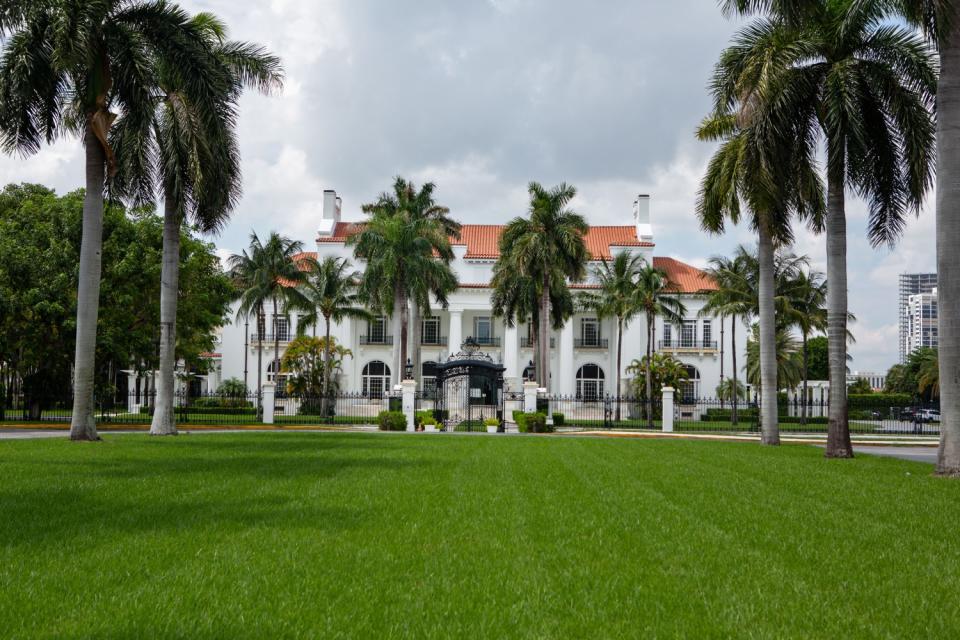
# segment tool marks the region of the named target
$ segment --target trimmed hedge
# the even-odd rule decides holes
[[[542,413],[523,413],[515,410],[514,418],[521,433],[549,433],[555,430],[554,426],[547,424],[546,414]]]
[[[702,416],[702,420],[707,421],[729,421],[732,417],[732,409],[709,408]],[[758,410],[753,408],[738,408],[737,415],[739,420],[757,419],[758,415]]]
[[[892,407],[906,407],[916,404],[915,400],[910,394],[896,393],[872,393],[870,394],[852,394],[848,395],[848,409],[888,409]]]
[[[175,407],[174,411],[177,415],[184,413],[198,415],[233,415],[256,416],[256,408],[230,407],[214,407],[190,406],[188,407]],[[147,415],[152,416],[154,412],[154,407],[151,406],[147,407],[141,407],[139,411],[140,415]]]
[[[552,414],[552,418],[554,426],[563,426],[565,423],[565,414],[561,412],[555,412]]]
[[[402,411],[382,411],[378,416],[378,426],[380,431],[405,431],[407,427],[406,417]]]

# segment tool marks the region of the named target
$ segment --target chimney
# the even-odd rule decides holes
[[[318,230],[318,235],[323,236],[330,236],[334,234],[337,225],[340,221],[342,200],[334,190],[325,190],[323,193],[321,219]]]
[[[645,242],[653,242],[653,237],[652,226],[650,212],[650,196],[646,194],[640,194],[634,202],[633,208],[634,220],[638,240]]]

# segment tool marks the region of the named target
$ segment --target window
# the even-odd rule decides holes
[[[663,345],[666,347],[673,347],[672,340],[672,326],[668,323],[664,323],[663,330]]]
[[[290,338],[290,332],[289,330],[290,326],[289,319],[284,316],[275,316],[274,320],[275,324],[275,328],[276,338],[281,341],[288,341]]]
[[[434,397],[437,389],[437,375],[438,377],[437,363],[432,361],[428,361],[421,364],[421,381],[424,395],[427,397]]]
[[[440,321],[438,317],[433,316],[423,318],[422,325],[422,344],[429,345],[440,345]]]
[[[702,330],[702,335],[703,347],[707,348],[711,348],[712,336],[712,321],[708,319],[703,321]]]
[[[583,366],[577,371],[576,380],[576,392],[577,398],[587,401],[597,401],[603,396],[604,390],[604,372],[600,367],[594,364],[588,364]]]
[[[680,386],[681,402],[690,402],[694,401],[698,398],[699,394],[700,374],[698,368],[688,365],[684,367],[687,378]]]
[[[383,316],[379,316],[368,320],[368,342],[371,344],[386,344],[386,318]]]
[[[600,334],[600,328],[598,318],[583,318],[581,321],[581,338],[583,346],[599,346]]]
[[[480,345],[491,344],[493,339],[493,331],[492,322],[490,317],[476,317],[474,320],[474,338]]]
[[[275,383],[276,387],[275,393],[279,396],[282,396],[286,390],[286,385],[289,374],[284,372],[280,372],[281,366],[280,360],[274,360],[268,364],[267,371],[267,381]]]
[[[681,342],[680,346],[689,348],[695,346],[696,336],[696,320],[683,320],[680,338]]]
[[[367,396],[372,397],[382,397],[384,393],[390,387],[390,369],[384,362],[376,360],[368,363],[362,368],[362,393]]]

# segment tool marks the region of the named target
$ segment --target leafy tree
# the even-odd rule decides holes
[[[806,424],[808,397],[808,367],[809,361],[808,346],[810,334],[816,331],[826,331],[827,325],[826,300],[827,284],[823,274],[815,270],[799,268],[785,278],[783,295],[784,305],[784,319],[788,325],[799,330],[801,338],[802,380],[802,391],[801,424]]]
[[[748,392],[745,385],[734,378],[727,378],[722,380],[715,390],[718,398],[723,401],[748,400]]]
[[[535,367],[540,384],[550,387],[549,354],[549,322],[551,318],[551,305],[556,296],[553,291],[566,288],[568,281],[579,282],[585,278],[587,262],[589,258],[584,239],[588,226],[584,218],[569,208],[577,190],[571,185],[561,184],[549,190],[534,181],[528,187],[530,198],[529,218],[516,217],[507,224],[500,238],[500,263],[511,267],[517,276],[528,278],[538,296],[537,327],[537,355]]]
[[[321,409],[321,415],[328,416],[330,407],[325,407],[323,401],[336,390],[336,378],[341,373],[343,360],[354,355],[351,350],[339,344],[331,337],[319,338],[300,334],[288,346],[281,361],[281,371],[291,374],[288,378],[286,391],[301,397],[302,402],[316,402]]]
[[[330,382],[332,378],[333,354],[334,341],[331,337],[331,322],[340,322],[347,318],[369,319],[371,314],[358,305],[359,297],[356,291],[360,276],[349,272],[350,262],[343,258],[329,256],[320,262],[312,261],[308,263],[308,278],[302,289],[307,305],[301,317],[297,332],[302,334],[306,326],[315,324],[321,316],[324,321],[325,338],[323,344],[328,348],[324,355],[324,363],[325,371],[322,378],[327,388],[319,389],[317,395],[322,396],[321,407],[322,413],[326,416],[326,403],[331,394]]]
[[[828,341],[826,336],[817,336],[807,340],[807,378],[811,380],[829,380],[828,344]]]
[[[230,397],[245,397],[247,393],[247,388],[243,381],[236,377],[232,377],[221,382],[217,390],[218,394]]]
[[[158,90],[154,71],[160,64],[191,80],[193,96],[205,100],[223,93],[223,77],[214,58],[208,54],[206,39],[181,8],[164,1],[101,0],[88,2],[53,0],[41,2],[7,2],[0,6],[0,27],[6,36],[0,58],[0,142],[6,151],[31,154],[64,133],[81,136],[85,151],[86,184],[78,285],[71,440],[99,440],[94,419],[94,380],[101,273],[105,181],[115,173],[118,161],[108,137],[118,113],[127,122],[145,122],[154,116],[153,94]]]
[[[780,388],[794,388],[800,383],[802,376],[802,365],[799,344],[786,328],[778,328],[776,334],[775,350],[776,360],[776,375],[774,379],[778,387],[774,389],[774,398]],[[760,363],[759,324],[754,324],[752,336],[747,343],[747,353],[746,376],[749,383],[759,389],[762,397],[765,390],[763,386],[765,381],[761,374]]]
[[[640,359],[634,359],[626,370],[628,374],[633,376],[632,383],[636,397],[646,400],[648,419],[652,418],[652,411],[651,402],[654,396],[661,394],[663,387],[671,387],[677,390],[688,378],[687,369],[682,363],[670,354],[658,352],[648,356],[644,356]],[[648,427],[653,428],[649,422]]]
[[[238,317],[256,316],[257,322],[258,354],[257,385],[258,393],[262,393],[262,370],[263,336],[265,330],[264,311],[267,304],[272,303],[273,318],[272,331],[274,338],[274,363],[280,363],[277,324],[281,303],[286,314],[290,308],[302,309],[308,305],[298,286],[306,281],[306,273],[301,267],[302,243],[272,232],[264,243],[255,232],[251,232],[250,246],[240,254],[234,254],[227,261],[238,292]]]
[[[196,92],[196,79],[159,59],[154,71],[159,89],[152,118],[145,121],[129,118],[120,120],[109,138],[121,160],[113,189],[146,203],[152,203],[158,190],[162,193],[164,205],[165,237],[162,275],[159,373],[155,406],[150,432],[154,435],[176,434],[174,405],[175,329],[177,319],[179,228],[188,219],[205,232],[215,232],[224,225],[240,195],[240,158],[235,136],[237,104],[243,85],[251,85],[266,92],[282,85],[282,73],[278,59],[253,44],[226,41],[226,27],[214,15],[202,13],[193,17],[190,25],[205,37],[207,48],[202,55],[216,58],[218,70],[223,74],[222,94],[211,95],[204,91]]]
[[[858,377],[853,383],[849,384],[847,390],[848,394],[863,395],[873,393],[873,390],[866,378]]]
[[[673,291],[675,286],[669,280],[665,272],[648,263],[644,264],[637,272],[635,292],[637,306],[645,316],[646,324],[646,354],[641,361],[649,367],[654,365],[653,352],[653,338],[656,318],[662,317],[667,324],[680,325],[686,313],[686,307]],[[652,408],[653,394],[652,385],[655,376],[649,369],[644,376],[646,387],[644,396],[647,402],[648,427],[653,429],[653,417]]]
[[[641,255],[635,255],[629,252],[618,253],[612,261],[603,260],[594,270],[594,277],[599,287],[599,293],[581,293],[580,304],[585,308],[594,310],[599,318],[614,317],[617,322],[617,348],[616,395],[621,394],[622,348],[623,332],[641,310],[637,293],[637,281],[646,262]],[[616,420],[620,421],[620,402],[616,407]]]
[[[931,398],[938,398],[940,394],[939,367],[939,354],[937,350],[929,349],[918,354],[917,373],[917,391],[922,394]]]
[[[793,127],[793,135],[812,140],[822,138],[826,149],[827,209],[826,219],[828,336],[830,347],[830,421],[826,457],[853,457],[847,417],[846,370],[848,306],[847,293],[845,196],[851,189],[867,200],[870,210],[868,234],[873,244],[892,243],[900,236],[908,209],[917,211],[933,179],[934,127],[931,111],[938,81],[933,53],[911,29],[885,21],[883,1],[725,0],[725,9],[741,13],[764,12],[739,32],[734,45],[723,55],[713,82],[718,104],[724,105],[741,100],[746,95],[764,105],[756,111],[769,111],[775,120]]]
[[[414,327],[418,339],[420,331],[420,312],[430,313],[432,296],[443,308],[447,307],[447,297],[457,286],[457,279],[449,265],[453,258],[450,239],[460,237],[460,224],[449,217],[449,209],[436,203],[434,199],[435,185],[427,182],[418,190],[412,182],[397,176],[391,192],[383,192],[375,202],[362,206],[369,218],[361,231],[350,238],[355,257],[366,264],[359,291],[361,298],[374,308],[394,315],[394,328],[400,342],[393,368],[400,374],[410,353],[409,345],[410,305],[412,301],[415,310]],[[414,351],[414,370],[418,376],[420,346],[417,338]]]

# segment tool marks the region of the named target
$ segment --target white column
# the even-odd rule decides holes
[[[407,421],[407,431],[411,432],[415,430],[415,403],[416,381],[411,379],[401,382],[402,390],[402,410],[406,417]]]
[[[575,379],[576,371],[574,365],[574,322],[572,318],[562,328],[559,339],[559,363],[557,369],[552,372],[554,383],[550,388],[552,392],[571,396],[575,390]]]
[[[263,385],[263,422],[266,424],[274,424],[275,397],[275,384],[272,382],[265,382]]]
[[[128,374],[128,383],[127,387],[128,393],[128,413],[134,414],[139,411],[139,403],[136,402],[136,381],[137,377],[135,373],[131,371]]]
[[[459,351],[463,341],[462,334],[462,310],[449,310],[449,353],[453,354]]]
[[[673,432],[674,428],[674,388],[670,387],[662,387],[662,432]]]
[[[518,330],[516,326],[511,327],[507,325],[504,332],[503,357],[503,363],[506,369],[504,373],[505,378],[509,380],[514,380],[519,378],[521,374],[518,363],[519,348],[518,335]]]
[[[537,406],[537,398],[538,382],[528,381],[523,383],[524,403],[524,413],[535,413]]]

